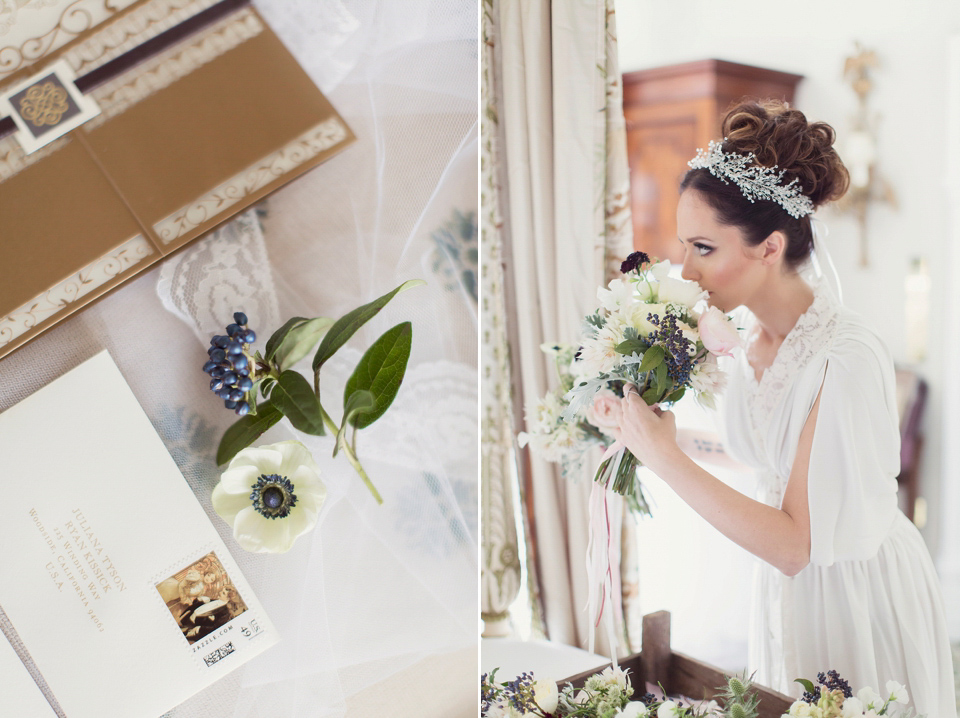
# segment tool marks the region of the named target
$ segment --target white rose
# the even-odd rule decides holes
[[[660,280],[659,300],[664,303],[676,303],[691,308],[702,299],[706,298],[707,294],[696,282],[677,279],[669,276]]]
[[[795,701],[791,706],[787,715],[793,718],[810,718],[813,714],[813,706],[803,701]]]
[[[678,718],[679,716],[678,704],[671,700],[667,700],[660,704],[657,713],[657,718]]]
[[[557,708],[559,699],[559,693],[557,684],[553,681],[545,679],[537,679],[533,688],[534,699],[538,707],[546,713],[551,714],[555,712]]]

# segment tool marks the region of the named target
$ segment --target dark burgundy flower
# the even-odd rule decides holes
[[[625,274],[637,269],[642,265],[647,263],[651,260],[645,252],[637,251],[630,254],[621,264],[620,271]]]

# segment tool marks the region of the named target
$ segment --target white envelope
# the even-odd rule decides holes
[[[277,633],[108,353],[102,352],[0,415],[0,478],[6,495],[4,518],[0,525],[0,603],[68,718],[100,718],[105,715],[133,718],[156,718],[277,642]]]
[[[28,716],[32,718],[55,718],[56,714],[47,701],[15,651],[8,641],[0,634],[0,706],[2,711],[8,711],[10,716]]]

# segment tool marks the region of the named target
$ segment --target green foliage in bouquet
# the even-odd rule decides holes
[[[336,437],[333,454],[343,452],[379,504],[383,500],[357,458],[356,435],[359,430],[368,427],[383,415],[396,396],[405,373],[412,346],[412,324],[408,321],[391,328],[373,343],[360,360],[344,389],[342,418],[339,426],[335,423],[321,401],[319,380],[322,367],[354,334],[400,292],[424,284],[423,280],[409,280],[376,300],[355,309],[336,320],[325,317],[309,318],[293,317],[270,336],[262,352],[258,351],[253,355],[252,387],[246,391],[244,401],[249,403],[249,413],[228,428],[220,442],[216,457],[218,464],[225,464],[285,416],[298,431],[321,437],[327,432]],[[291,367],[314,351],[312,382]]]

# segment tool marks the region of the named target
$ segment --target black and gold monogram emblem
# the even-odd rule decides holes
[[[58,76],[51,73],[39,79],[10,97],[12,106],[34,137],[40,138],[62,123],[79,114],[81,110]]]
[[[35,126],[56,125],[70,108],[68,92],[62,87],[58,86],[51,80],[29,88],[19,103],[20,113],[23,118]]]

